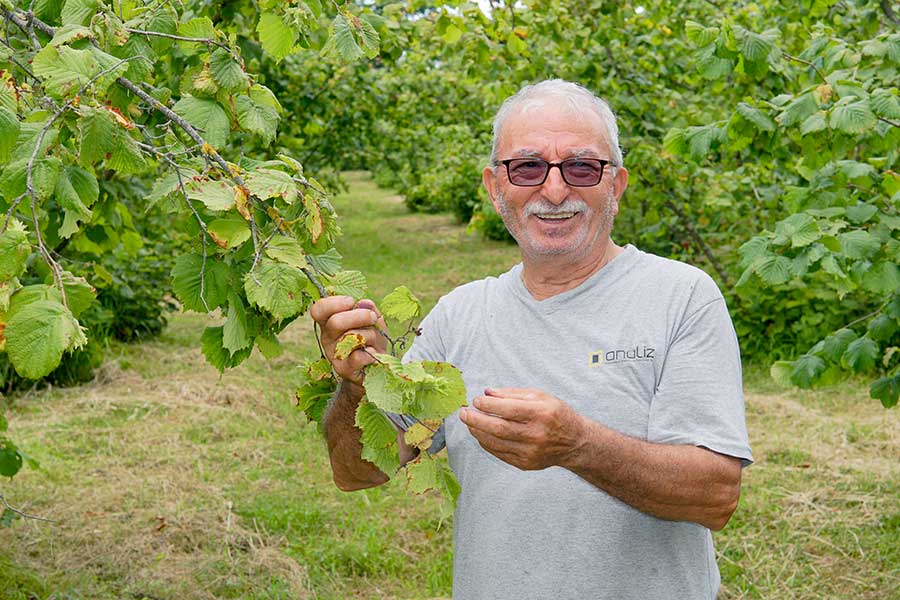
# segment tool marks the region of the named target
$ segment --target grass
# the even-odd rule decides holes
[[[448,598],[453,571],[450,523],[441,521],[436,499],[409,497],[400,482],[348,495],[333,487],[322,437],[297,414],[292,401],[298,359],[316,353],[309,323],[302,319],[284,331],[285,355],[267,362],[257,355],[221,378],[199,353],[199,338],[207,317],[176,314],[161,339],[138,345],[112,347],[96,381],[78,388],[41,390],[5,400],[13,438],[42,464],[40,470],[26,469],[0,489],[11,502],[55,523],[20,520],[0,532],[0,599],[151,599]],[[897,411],[884,411],[857,383],[817,392],[782,391],[758,372],[747,375],[747,416],[757,464],[746,470],[741,505],[728,527],[716,535],[724,598],[900,598],[900,430]],[[409,214],[395,195],[375,188],[363,174],[353,174],[350,193],[335,199],[347,232],[339,246],[347,266],[370,274],[371,297],[378,298],[400,283],[408,283],[429,307],[450,288],[476,277],[502,272],[518,259],[514,247],[472,238],[446,216]]]

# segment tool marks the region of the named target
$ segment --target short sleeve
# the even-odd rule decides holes
[[[745,421],[740,354],[737,338],[724,299],[719,294],[686,316],[674,334],[651,405],[647,441],[669,444],[687,444],[704,447],[713,451],[741,459],[745,467],[753,462]]]

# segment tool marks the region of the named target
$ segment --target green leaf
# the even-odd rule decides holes
[[[224,218],[216,219],[207,224],[207,230],[212,237],[216,244],[224,249],[228,249],[236,247],[247,241],[251,236],[251,231],[246,221],[241,216],[230,214]]]
[[[321,51],[321,56],[333,57],[348,62],[353,62],[365,56],[374,57],[378,51],[378,36],[370,24],[351,15],[353,26],[346,16],[340,13],[335,16],[332,22],[328,38]],[[354,25],[356,30],[357,36],[354,35]]]
[[[399,286],[386,296],[379,305],[380,310],[385,317],[401,321],[408,321],[420,315],[421,311],[421,304],[406,286]]]
[[[231,53],[223,48],[217,48],[210,57],[209,66],[213,77],[217,84],[223,89],[229,91],[246,88],[249,84],[247,76],[240,64],[232,57]]]
[[[804,121],[809,117],[818,111],[818,106],[811,91],[797,97],[785,106],[781,114],[776,117],[776,121],[784,127],[788,127]]]
[[[689,156],[695,160],[700,160],[706,157],[710,151],[713,143],[722,140],[722,131],[717,125],[713,124],[704,126],[687,128],[684,139],[689,151]]]
[[[100,6],[98,0],[66,0],[61,12],[61,20],[64,25],[88,25]]]
[[[297,196],[297,187],[290,175],[280,170],[262,168],[247,173],[244,179],[246,185],[252,194],[263,200],[274,197],[282,198],[288,204],[293,203]]]
[[[298,38],[298,33],[296,29],[285,24],[280,15],[264,12],[260,17],[257,29],[260,42],[265,52],[279,62],[292,52]]]
[[[334,248],[330,248],[324,253],[307,256],[308,261],[314,266],[317,271],[323,273],[328,276],[333,276],[341,269],[342,257],[338,251]]]
[[[755,236],[740,246],[738,251],[741,256],[740,267],[746,268],[754,264],[759,259],[770,254],[769,249],[769,242],[767,238],[763,236]]]
[[[116,134],[115,130],[117,126],[113,115],[108,110],[86,107],[81,109],[81,117],[78,121],[78,125],[80,137],[80,148],[79,157],[82,163],[88,165],[108,158],[115,149]]]
[[[858,225],[867,221],[878,212],[878,208],[876,206],[868,204],[858,204],[858,205],[847,207],[846,214],[849,220],[853,223]]]
[[[760,34],[745,30],[741,40],[740,51],[746,60],[752,63],[761,63],[767,61],[771,55],[775,50],[775,41],[777,38],[777,31],[772,30],[768,30]]]
[[[400,467],[399,460],[399,453],[397,448],[390,447],[380,448],[373,448],[364,446],[361,453],[361,458],[372,463],[383,472],[390,476],[394,475]]]
[[[371,402],[360,402],[355,415],[355,424],[362,430],[361,441],[363,445],[373,448],[383,448],[397,444],[398,431],[384,413]]]
[[[232,355],[240,351],[252,346],[254,340],[251,335],[246,310],[242,300],[233,292],[229,294],[229,301],[226,321],[223,326],[223,331],[222,346]]]
[[[805,136],[809,134],[827,129],[828,125],[826,117],[828,114],[823,111],[817,111],[802,122],[800,129],[801,134]]]
[[[719,29],[715,27],[706,27],[699,23],[687,19],[684,24],[686,36],[691,42],[697,46],[707,46],[715,41],[719,33]]]
[[[0,234],[0,281],[5,282],[19,276],[24,272],[27,259],[31,252],[31,248],[24,226],[17,220],[12,218],[6,231]]]
[[[207,17],[197,17],[178,25],[178,35],[183,37],[209,39],[216,39],[216,33],[215,28],[211,20]],[[190,42],[180,41],[179,46],[185,53],[192,54],[197,52],[206,48],[205,44],[201,42]]]
[[[838,235],[842,250],[845,256],[852,259],[867,259],[881,248],[881,244],[869,231],[859,229],[847,232]]]
[[[882,405],[886,408],[891,408],[897,405],[900,397],[900,375],[879,378],[870,385],[870,397],[881,401]]]
[[[311,299],[304,291],[307,285],[307,281],[304,275],[296,268],[264,257],[253,273],[249,273],[245,276],[244,287],[249,302],[280,320],[292,317],[305,311]]]
[[[254,84],[250,89],[249,95],[253,102],[259,105],[268,106],[275,109],[279,114],[283,112],[283,108],[271,90],[265,86],[258,84]]]
[[[864,134],[873,128],[876,122],[876,117],[872,112],[866,100],[856,100],[852,97],[841,100],[832,108],[830,118],[830,125],[832,129],[855,135]]]
[[[96,296],[96,289],[92,286],[82,277],[77,277],[68,271],[64,271],[61,278],[66,297],[66,302],[69,309],[76,318],[77,318],[93,304]]]
[[[172,287],[173,291],[185,310],[190,310],[198,312],[206,312],[211,311],[225,303],[229,287],[229,267],[222,262],[208,256],[203,269],[203,256],[195,253],[186,253],[178,257],[172,270]]]
[[[758,109],[753,107],[746,103],[740,102],[736,110],[739,115],[756,126],[760,131],[767,132],[771,132],[775,130],[775,122],[763,112]]]
[[[403,413],[405,408],[403,398],[405,382],[392,374],[386,364],[380,363],[374,363],[367,368],[364,384],[367,399],[386,412]],[[415,395],[413,391],[406,394]]]
[[[272,107],[254,102],[249,96],[242,95],[235,98],[238,124],[246,131],[260,135],[265,144],[270,144],[276,135],[279,118],[278,112]]]
[[[141,172],[147,166],[135,140],[130,135],[125,126],[120,125],[114,108],[84,108],[79,123],[79,161],[87,166],[105,159],[107,167],[125,174]]]
[[[409,462],[406,466],[406,472],[408,487],[410,491],[416,494],[422,494],[429,490],[438,490],[441,486],[441,476],[437,461],[426,453],[422,453],[414,460]]]
[[[58,47],[47,45],[33,57],[32,66],[35,75],[43,79],[45,87],[50,94],[58,98],[74,96],[104,70],[97,58],[97,54],[90,49],[80,50],[66,46]],[[106,74],[92,84],[99,89],[105,89],[109,82],[110,74]],[[127,64],[122,64],[121,69],[123,73],[127,69]]]
[[[89,222],[92,216],[92,212],[89,207],[99,198],[99,186],[95,176],[87,170],[74,166],[66,166],[60,171],[54,195],[58,203],[65,213],[65,217],[58,233],[64,240],[79,230],[78,222]]]
[[[235,194],[233,189],[229,183],[223,180],[212,180],[204,178],[198,181],[194,180],[188,181],[185,186],[188,196],[191,200],[197,200],[201,202],[209,209],[215,211],[225,211],[234,207],[235,203]]]
[[[835,363],[839,362],[846,349],[849,344],[858,338],[857,334],[851,329],[843,328],[825,338],[821,343],[821,350],[818,352],[812,351],[809,353],[819,355]]]
[[[771,255],[762,260],[755,268],[755,272],[759,275],[762,280],[769,285],[778,285],[786,282],[791,279],[792,264],[790,259],[784,256],[776,255]]]
[[[23,461],[22,456],[18,451],[15,445],[9,440],[4,438],[0,438],[0,476],[12,477],[21,469]],[[6,511],[4,511],[3,516],[6,517]]]
[[[461,407],[466,405],[466,389],[460,371],[448,363],[429,361],[423,361],[422,365],[426,372],[440,381],[441,385],[426,384],[417,392],[416,397],[417,410],[414,414],[418,419],[443,419],[451,414]]]
[[[30,303],[19,310],[10,318],[4,331],[7,355],[20,376],[30,379],[39,379],[45,376],[58,366],[65,351],[81,347],[87,340],[78,322],[70,311],[59,302],[47,300]]]
[[[358,271],[340,271],[331,278],[329,283],[326,287],[332,295],[337,295],[350,296],[356,299],[360,299],[366,294],[367,286],[366,280],[362,273]]]
[[[189,95],[180,99],[173,107],[174,112],[200,130],[204,140],[214,147],[219,148],[225,144],[230,131],[229,119],[224,109],[214,101],[195,97]]]
[[[826,364],[820,357],[808,354],[801,357],[794,362],[790,377],[791,381],[796,385],[802,388],[810,388],[826,370]]]
[[[9,159],[16,144],[20,129],[19,121],[16,115],[11,111],[4,108],[0,107],[0,164],[4,163]]]
[[[895,119],[900,118],[900,98],[896,95],[887,90],[881,89],[877,89],[871,95],[869,101],[873,113],[879,117],[890,119]]]
[[[793,386],[790,376],[793,368],[793,362],[781,360],[772,364],[770,368],[770,376],[774,381],[783,387],[788,388]]]
[[[900,327],[897,320],[883,313],[878,315],[868,324],[867,331],[867,336],[876,341],[881,342],[886,342],[890,340]]]
[[[716,43],[710,43],[710,44],[696,51],[694,55],[697,65],[698,72],[706,79],[719,79],[731,73],[734,67],[733,61],[729,59],[720,57],[716,55]]]
[[[252,351],[252,346],[238,351],[233,354],[228,351],[224,346],[223,339],[223,326],[216,327],[207,327],[204,331],[201,337],[201,349],[208,362],[216,368],[222,374],[226,368],[231,368],[235,367],[248,358]]]
[[[264,331],[255,338],[257,347],[266,359],[272,359],[278,357],[283,353],[284,349],[277,337],[269,331]]]
[[[816,221],[812,216],[804,213],[798,213],[790,216],[776,224],[776,235],[781,236],[791,242],[791,247],[805,247],[819,240],[822,234]]]
[[[868,371],[874,368],[878,356],[879,346],[874,340],[866,337],[862,337],[850,343],[841,358],[842,365],[856,372]]]
[[[888,294],[900,289],[900,270],[895,262],[891,261],[879,261],[864,274],[862,282],[863,288],[868,291],[878,294]]]
[[[857,179],[875,176],[876,170],[872,165],[853,160],[841,160],[836,163],[838,171],[851,180]],[[848,217],[850,213],[850,209],[848,207]]]
[[[303,268],[308,266],[302,248],[297,240],[293,238],[285,236],[277,236],[271,239],[265,249],[265,254],[274,259],[296,268]]]
[[[685,156],[687,152],[687,147],[685,141],[685,136],[686,130],[679,128],[671,128],[667,132],[663,141],[663,146],[666,151],[675,156]]]
[[[305,377],[304,381],[297,390],[296,395],[298,408],[303,411],[308,421],[317,423],[318,429],[322,429],[322,420],[329,401],[334,394],[337,384],[331,376],[329,363],[327,370],[328,376],[320,379],[309,375]],[[308,366],[305,372],[310,373],[315,371],[315,367]],[[318,363],[320,363],[325,359],[321,359]]]

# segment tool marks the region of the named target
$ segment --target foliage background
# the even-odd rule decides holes
[[[900,389],[900,175],[899,6],[889,0],[688,2],[488,2],[491,10],[466,2],[210,2],[64,0],[0,1],[5,27],[0,45],[0,210],[5,218],[0,236],[0,387],[6,394],[88,381],[119,343],[151,338],[163,332],[172,306],[216,316],[193,340],[220,373],[246,360],[255,348],[273,360],[284,350],[278,338],[320,292],[362,295],[365,283],[358,273],[341,270],[332,252],[341,229],[325,189],[346,189],[345,169],[368,169],[380,185],[398,190],[409,210],[446,213],[489,238],[509,239],[478,185],[490,144],[490,119],[500,102],[523,84],[554,76],[577,81],[606,97],[617,113],[631,181],[616,228],[616,240],[699,265],[711,273],[726,293],[748,366],[763,365],[780,385],[810,387],[863,384],[886,407],[896,405]],[[0,414],[0,475],[11,476],[31,460],[7,433],[10,423]],[[8,524],[15,514],[7,509],[0,523]]]

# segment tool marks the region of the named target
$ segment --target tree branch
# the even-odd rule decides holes
[[[716,271],[720,278],[720,282],[722,286],[729,287],[729,279],[724,269],[707,244],[693,225],[684,211],[671,200],[666,200],[664,204],[668,209],[675,213],[682,225]]]
[[[130,28],[125,28],[125,30],[131,33],[142,35],[149,37],[160,37],[175,40],[188,42],[203,43],[217,46],[226,50],[231,54],[233,54],[231,48],[227,45],[209,38],[202,38],[188,37],[153,31],[142,30]]]
[[[27,513],[10,505],[4,496],[0,493],[0,503],[2,503],[6,509],[22,517],[27,519],[53,523],[57,522],[51,519],[40,517],[33,515]]]

